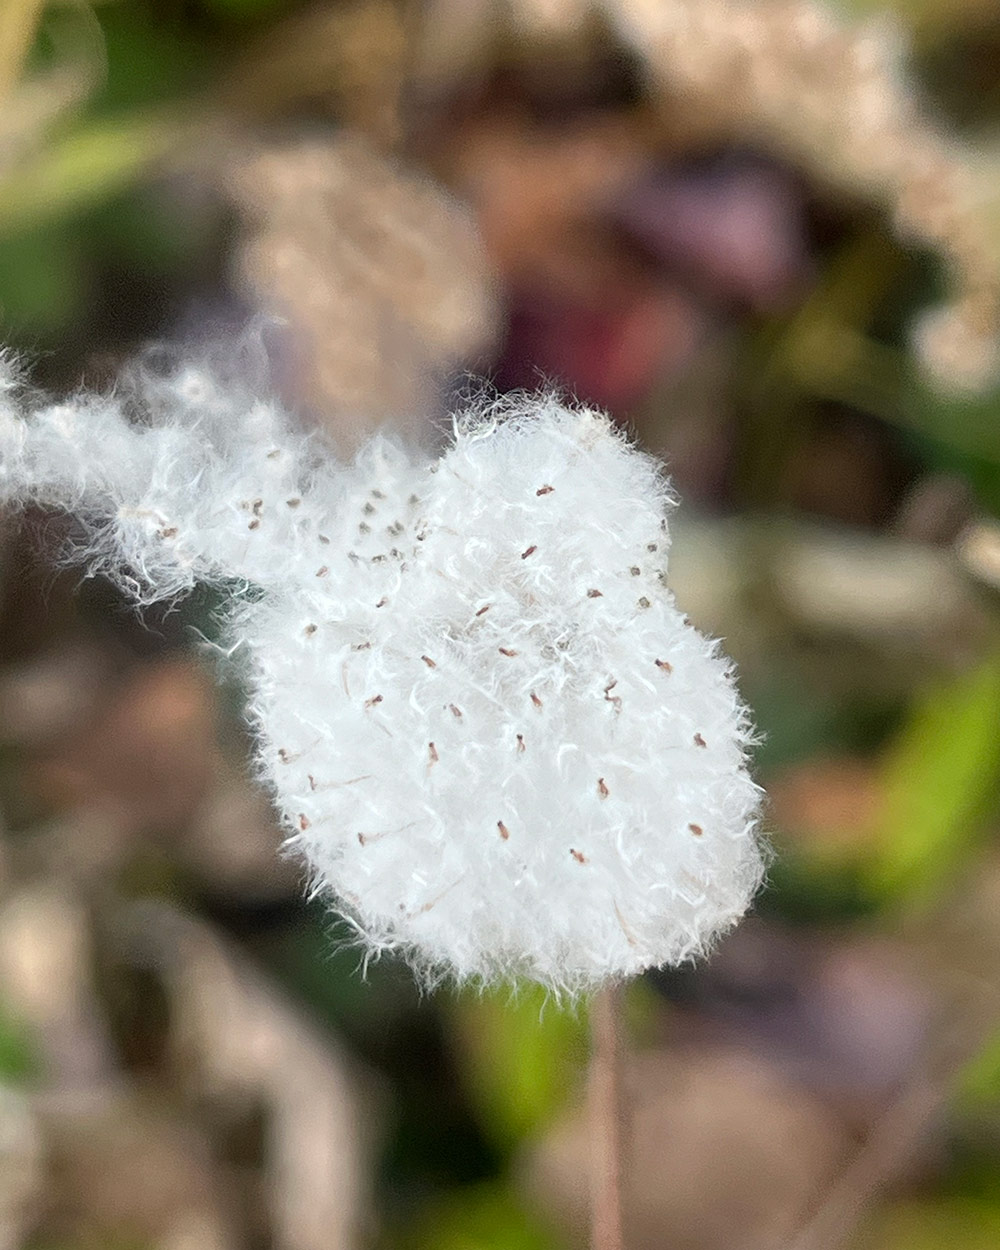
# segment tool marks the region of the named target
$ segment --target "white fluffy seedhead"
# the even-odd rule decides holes
[[[189,369],[155,385],[155,426],[130,426],[116,401],[85,399],[14,416],[12,386],[0,394],[0,469],[3,495],[72,507],[90,524],[87,553],[144,599],[174,594],[199,578],[234,578],[230,629],[249,656],[259,765],[320,893],[352,920],[368,951],[400,950],[429,979],[533,978],[558,991],[576,992],[643,969],[693,958],[744,913],[763,875],[757,826],[760,792],[746,770],[751,731],[726,659],[683,618],[666,586],[670,492],[658,463],[634,449],[603,415],[545,399],[519,399],[457,420],[452,445],[436,464],[414,458],[389,440],[377,437],[350,466],[337,463],[318,441],[295,435],[272,404],[232,400],[200,373]]]

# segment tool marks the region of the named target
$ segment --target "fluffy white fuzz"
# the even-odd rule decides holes
[[[83,554],[143,600],[175,595],[199,579],[231,579],[231,640],[248,655],[259,765],[317,886],[353,922],[368,951],[401,950],[427,978],[484,979],[526,976],[566,993],[696,955],[743,914],[763,876],[757,826],[760,792],[746,769],[751,730],[726,659],[683,618],[666,586],[670,492],[659,464],[636,450],[600,413],[524,398],[456,420],[452,446],[432,464],[379,436],[349,465],[339,464],[318,438],[297,434],[274,404],[246,399],[189,367],[145,386],[141,400],[80,397],[50,407],[24,398],[10,375],[0,391],[0,499],[50,503],[76,512],[90,535]]]

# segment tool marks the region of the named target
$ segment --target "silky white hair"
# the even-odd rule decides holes
[[[753,733],[728,660],[686,621],[668,589],[668,516],[675,501],[662,469],[598,412],[543,396],[483,405],[456,418],[450,445],[436,463],[378,435],[348,464],[339,462],[321,436],[298,431],[275,403],[193,365],[179,365],[113,397],[83,394],[50,404],[27,392],[10,360],[0,370],[0,502],[52,504],[76,514],[86,535],[74,555],[111,576],[139,602],[174,597],[203,580],[226,584],[229,642],[246,656],[259,774],[273,794],[294,848],[308,863],[315,891],[351,920],[366,952],[400,951],[428,982],[532,978],[560,993],[578,994],[613,979],[698,956],[745,912],[762,878],[765,863],[758,826],[761,792],[747,769]]]

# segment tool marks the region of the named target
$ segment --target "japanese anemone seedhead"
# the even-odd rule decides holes
[[[246,397],[193,366],[145,381],[138,397],[79,396],[51,405],[25,393],[10,365],[0,396],[0,498],[66,507],[79,517],[88,538],[75,555],[114,577],[140,602],[175,596],[202,579],[227,584],[230,641],[247,656],[258,765],[316,888],[350,919],[368,951],[400,950],[427,979],[489,980],[526,976],[562,992],[586,991],[610,979],[694,957],[742,915],[762,878],[762,854],[757,829],[760,794],[746,767],[752,731],[728,662],[680,613],[667,586],[669,486],[658,463],[634,448],[603,414],[546,397],[513,399],[457,417],[449,449],[434,463],[382,435],[344,465],[319,436],[297,432],[274,402]]]

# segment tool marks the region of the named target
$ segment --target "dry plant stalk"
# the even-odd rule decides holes
[[[590,1092],[593,1135],[592,1215],[591,1250],[625,1250],[624,1215],[627,1115],[623,1086],[623,985],[608,985],[594,996],[590,1009],[592,1045]]]

